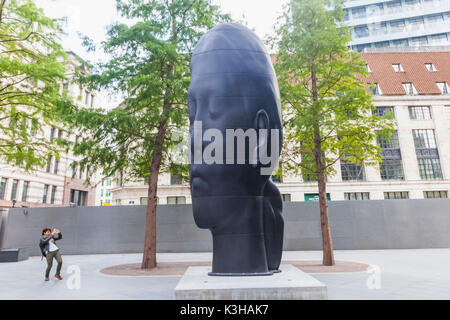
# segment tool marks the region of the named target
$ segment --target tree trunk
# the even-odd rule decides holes
[[[322,237],[323,259],[323,264],[326,266],[333,266],[335,263],[331,233],[329,219],[327,198],[326,181],[323,166],[318,170],[318,180],[319,194],[320,216]]]
[[[320,130],[320,124],[318,119],[314,127],[314,140],[315,148],[314,153],[316,164],[317,175],[318,181],[320,214],[322,238],[323,260],[323,264],[326,266],[332,266],[335,264],[332,240],[329,219],[327,197],[325,170],[322,149],[322,140]],[[313,64],[311,72],[311,76],[313,99],[314,102],[318,101],[317,79],[317,75],[315,71],[315,67]],[[316,109],[316,117],[318,117],[320,111]]]
[[[166,129],[165,127],[166,121],[163,121],[160,126],[156,141],[155,151],[152,160],[149,177],[148,200],[146,212],[146,228],[143,257],[141,268],[144,269],[151,269],[157,267],[156,254],[156,221],[157,199],[157,192],[159,172],[162,161],[162,157],[163,145],[166,133]]]

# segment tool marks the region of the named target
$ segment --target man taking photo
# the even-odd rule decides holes
[[[55,241],[62,239],[62,235],[60,231],[55,228],[52,232],[50,228],[46,228],[42,230],[42,234],[39,245],[43,256],[45,256],[47,260],[47,267],[45,275],[45,281],[49,281],[49,276],[51,268],[52,268],[53,260],[55,258],[58,264],[55,276],[58,280],[64,279],[60,276],[60,272],[62,267],[62,259],[60,251],[58,247],[56,246]]]

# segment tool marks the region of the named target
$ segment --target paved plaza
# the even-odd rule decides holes
[[[140,262],[141,254],[120,254],[118,255],[103,255],[63,256],[63,282],[53,278],[48,282],[43,281],[46,262],[38,257],[33,257],[26,261],[15,263],[0,263],[0,299],[160,299],[165,300],[174,299],[174,290],[181,276],[131,277],[111,276],[100,273],[99,270],[109,266]],[[428,249],[424,250],[387,250],[335,251],[336,260],[366,263],[372,266],[369,272],[347,273],[332,273],[312,274],[313,277],[327,285],[329,299],[450,299],[450,249]],[[158,254],[158,261],[162,262],[211,261],[211,254],[207,253],[177,254],[176,253]],[[317,251],[284,252],[283,259],[287,261],[306,260],[320,260],[322,252]]]

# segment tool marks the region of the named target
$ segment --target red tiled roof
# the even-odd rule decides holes
[[[446,82],[450,85],[450,52],[378,52],[376,53],[362,53],[363,60],[366,60],[371,70],[370,76],[365,81],[368,83],[378,83],[382,91],[383,95],[406,95],[405,91],[401,83],[412,83],[420,95],[439,95],[441,92],[436,83],[441,82]],[[438,71],[436,72],[429,72],[424,64],[432,62]],[[401,64],[405,72],[395,72],[392,64]]]

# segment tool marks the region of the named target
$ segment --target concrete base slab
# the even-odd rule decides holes
[[[0,249],[0,263],[11,262],[17,262],[21,261],[26,260],[29,258],[29,254],[27,249],[25,248],[20,248],[18,249]]]
[[[189,267],[175,289],[175,298],[178,300],[327,300],[327,289],[326,285],[300,270],[292,265],[282,265],[280,268],[282,272],[271,276],[261,277],[213,277],[207,275],[211,271],[211,267]]]

